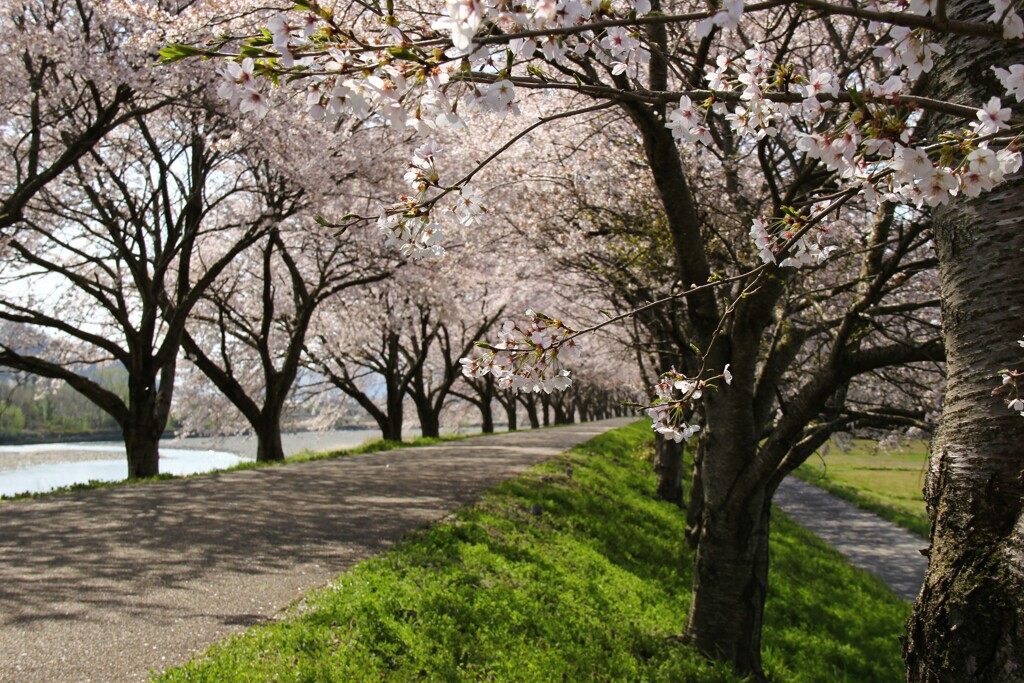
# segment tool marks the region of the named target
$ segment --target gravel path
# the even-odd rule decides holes
[[[915,600],[922,586],[928,559],[918,552],[929,544],[926,540],[854,505],[794,477],[787,477],[774,496],[774,503],[795,521],[841,552],[855,566],[880,578],[898,595],[907,600]]]
[[[145,680],[151,671],[179,664],[218,639],[273,617],[313,587],[322,585],[354,563],[381,552],[407,532],[435,521],[494,485],[607,430],[633,421],[625,419],[479,438],[428,447],[190,479],[99,490],[0,505],[0,681],[53,683]]]

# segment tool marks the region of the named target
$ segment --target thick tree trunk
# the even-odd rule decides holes
[[[378,420],[384,439],[396,441],[402,441],[402,430],[404,418],[404,393],[398,384],[391,384],[387,387],[386,400],[386,414],[383,418]]]
[[[961,203],[935,221],[935,233],[942,274],[943,325],[947,352],[947,386],[940,429],[932,443],[926,496],[933,525],[929,567],[924,587],[908,625],[909,637],[905,649],[909,682],[1018,682],[1024,680],[1024,506],[1021,495],[1021,474],[1024,469],[1024,419],[1007,409],[1002,397],[992,397],[1000,369],[1024,367],[1024,354],[1016,343],[1024,316],[1024,293],[1018,281],[1024,250],[1024,182],[1020,180],[980,200]]]
[[[402,427],[399,415],[398,422],[390,416],[382,421],[378,420],[378,425],[381,430],[383,439],[394,441],[402,441]]]
[[[655,450],[654,469],[658,479],[656,494],[659,499],[681,506],[683,505],[683,493],[682,482],[684,445],[662,438],[657,438],[655,442]]]
[[[695,559],[693,597],[684,638],[706,656],[730,662],[738,673],[751,676],[756,680],[763,680],[760,646],[764,606],[767,592],[769,519],[770,501],[768,496],[763,494],[744,499],[733,496],[722,505],[706,508]]]
[[[401,403],[397,403],[397,407],[393,404],[387,412],[379,411],[372,414],[382,434],[382,438],[387,440],[398,441],[402,441],[402,433],[403,417]]]
[[[926,496],[933,525],[929,567],[925,584],[908,625],[909,637],[905,649],[909,682],[1007,682],[1024,680],[1024,509],[1020,491],[1024,457],[1024,421],[991,392],[999,385],[998,370],[1024,366],[1024,355],[1016,344],[1024,317],[1024,294],[1018,281],[1024,250],[1024,181],[1018,179],[989,195],[953,206],[936,218],[934,230],[942,275],[943,326],[947,353],[947,385],[941,426],[932,444]]]
[[[1024,419],[1008,409],[1002,395],[994,396],[1000,368],[1024,369],[1024,350],[1017,345],[1024,319],[1024,290],[1020,285],[1021,264],[1024,259],[1024,179],[1018,174],[1012,181],[977,199],[961,198],[935,215],[934,232],[942,280],[943,328],[947,358],[947,382],[941,425],[932,444],[926,495],[932,527],[929,567],[924,586],[908,625],[909,637],[904,648],[908,682],[1000,683],[1024,681],[1024,505],[1021,494],[1021,474],[1024,469]],[[929,80],[927,95],[961,101],[984,102],[992,95],[1003,95],[990,67],[1024,62],[1024,43],[960,38],[944,41],[946,54]],[[947,3],[951,18],[983,20],[992,10],[985,0],[955,0]],[[1024,107],[1017,105],[1014,114],[1019,119]],[[1004,95],[1003,106],[1012,104]]]
[[[706,426],[701,438],[702,453],[693,496],[700,496],[700,520],[688,519],[697,537],[691,607],[684,635],[685,640],[706,656],[731,663],[737,674],[763,680],[760,646],[764,606],[767,590],[769,516],[773,487],[757,479],[752,468],[758,451],[758,439],[754,428],[752,383],[734,382],[733,386],[708,396],[704,403]],[[737,375],[742,380],[749,375],[754,363],[751,357],[734,353]],[[735,337],[722,342],[738,346]]]
[[[279,462],[285,459],[279,418],[266,417],[256,426],[257,448],[257,454],[256,461],[261,462]]]
[[[580,423],[584,423],[588,422],[592,419],[591,402],[578,399],[575,401]]]
[[[153,424],[143,418],[135,421],[134,425],[123,431],[126,447],[129,479],[152,477],[159,474],[159,438],[163,428],[157,430]]]
[[[525,397],[522,402],[527,412],[527,417],[531,428],[536,429],[540,427],[540,422],[535,395],[532,394]]]
[[[438,438],[440,435],[440,417],[438,413],[431,409],[431,406],[420,401],[416,401],[416,408],[421,430],[422,437]]]
[[[481,416],[481,432],[485,434],[494,433],[495,428],[493,414],[492,405],[489,400],[484,400],[479,405]]]
[[[540,397],[543,418],[542,421],[544,427],[549,427],[551,424],[551,408],[549,395],[541,394]]]
[[[573,416],[574,411],[570,402],[568,410],[559,396],[559,399],[552,401],[552,405],[554,417],[554,425],[560,425],[573,424],[574,421]]]
[[[249,420],[257,438],[257,462],[279,462],[285,459],[282,441],[281,422],[287,390],[282,390],[283,384],[279,387],[268,387],[264,405],[262,410],[258,410],[254,404],[249,407],[259,411]]]
[[[517,418],[517,410],[515,398],[510,396],[508,401],[504,405],[508,427],[508,431],[514,431],[518,429]]]
[[[159,391],[151,372],[147,369],[138,372],[135,378],[129,377],[129,388],[128,411],[126,419],[121,425],[126,448],[129,479],[157,476],[159,472],[159,440],[165,429],[167,420],[166,416],[170,398]]]
[[[159,474],[159,440],[164,428],[164,424],[156,425],[155,407],[151,401],[137,401],[131,406],[127,424],[122,428],[126,449],[129,479],[151,477]],[[136,393],[144,394],[149,392],[143,390]]]

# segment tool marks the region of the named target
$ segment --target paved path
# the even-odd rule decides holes
[[[408,531],[426,525],[476,498],[481,492],[535,464],[607,430],[632,422],[633,418],[472,439],[435,446],[183,480],[107,489],[0,505],[0,682],[144,681],[149,671],[176,665],[225,636],[273,617],[312,587],[322,585],[354,563],[380,552]]]
[[[790,517],[846,556],[855,566],[879,577],[898,595],[907,600],[915,600],[924,581],[927,559],[918,551],[929,544],[924,539],[854,505],[794,477],[788,477],[779,488],[773,501]]]

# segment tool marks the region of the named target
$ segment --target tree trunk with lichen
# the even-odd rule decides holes
[[[904,648],[908,681],[916,683],[1010,683],[1024,680],[1024,502],[1021,494],[1024,471],[1024,419],[1006,407],[1005,394],[995,395],[1001,368],[1023,369],[1024,354],[1016,342],[1024,330],[1024,292],[1019,281],[1024,252],[1024,181],[1019,174],[993,192],[974,199],[962,198],[934,215],[934,234],[942,278],[943,326],[946,347],[947,385],[940,427],[931,447],[926,495],[932,525],[930,559],[924,586],[908,624],[909,635]],[[990,67],[1024,62],[1024,48],[1019,41],[1003,43],[986,39],[960,38],[945,41],[946,55],[930,77],[927,95],[960,101],[984,101],[1003,92]],[[981,0],[948,3],[951,17],[984,21],[992,6]],[[1021,117],[1023,107],[1016,106],[1015,118]]]
[[[908,625],[909,637],[905,649],[909,682],[1007,682],[1024,680],[1024,512],[1021,491],[1024,468],[1024,419],[1008,409],[1002,396],[991,395],[999,385],[998,370],[1024,366],[1024,355],[1016,344],[1024,314],[1024,294],[1014,278],[1024,257],[1024,181],[1018,180],[994,193],[960,204],[936,218],[935,236],[942,269],[943,322],[947,356],[947,385],[941,425],[932,443],[926,497],[932,524],[930,561],[924,587]]]
[[[764,680],[760,648],[765,599],[767,594],[769,557],[768,550],[770,505],[776,484],[764,482],[751,475],[751,465],[758,450],[758,438],[753,426],[752,392],[733,385],[729,390],[711,394],[704,400],[708,426],[700,438],[707,457],[703,459],[697,490],[690,495],[700,495],[699,519],[687,519],[697,538],[691,607],[684,635],[685,640],[705,655],[731,663],[735,671],[754,680]]]
[[[947,352],[947,387],[940,429],[932,443],[926,494],[932,525],[930,561],[924,587],[908,625],[909,637],[905,649],[909,682],[1018,682],[1024,680],[1024,504],[1020,493],[1024,468],[1024,419],[1008,409],[1002,397],[992,395],[1001,368],[1024,366],[1024,355],[1016,344],[1024,314],[1024,294],[1012,276],[1019,271],[1024,252],[1024,182],[1019,181],[979,200],[962,203],[936,220],[936,241],[942,263],[944,330]]]

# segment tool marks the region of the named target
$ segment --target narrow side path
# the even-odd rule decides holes
[[[630,423],[634,417],[603,422],[477,438],[426,447],[142,485],[112,488],[0,505],[0,681],[89,682],[146,680],[150,670],[175,666],[225,636],[271,618],[315,586],[323,585],[353,564],[382,551],[407,532],[417,529],[474,500],[486,489],[607,430]]]
[[[853,565],[880,578],[899,596],[910,601],[915,600],[922,586],[928,559],[919,553],[920,549],[927,547],[928,542],[918,536],[825,491],[793,477],[787,477],[774,496],[774,503],[795,521],[806,528],[847,557]]]

